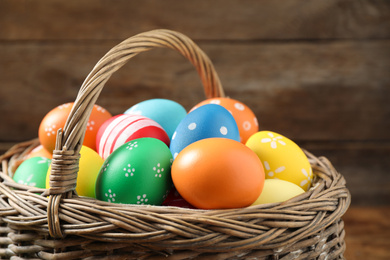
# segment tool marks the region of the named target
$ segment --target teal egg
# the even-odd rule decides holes
[[[99,173],[96,183],[96,198],[100,200],[115,203],[144,205],[142,204],[155,205],[161,205],[172,186],[171,174],[172,156],[170,150],[164,142],[154,138],[139,138],[126,143],[114,150],[105,161]]]
[[[43,157],[31,157],[23,162],[16,170],[14,174],[13,179],[17,183],[40,188],[46,188],[46,175],[51,162],[51,160],[47,158]]]
[[[180,121],[188,114],[184,107],[180,104],[174,101],[167,99],[151,99],[143,101],[133,106],[124,112],[124,114],[136,114],[144,116],[149,118],[161,125],[168,135],[170,139],[171,139],[174,132]]]

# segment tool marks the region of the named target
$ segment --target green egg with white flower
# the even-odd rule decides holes
[[[13,180],[17,183],[26,185],[39,188],[45,188],[46,184],[46,175],[51,162],[51,160],[47,158],[43,157],[31,157],[20,164],[14,173]]]
[[[172,186],[171,173],[172,155],[167,145],[163,142],[155,138],[139,138],[126,143],[114,150],[105,161],[99,173],[96,183],[96,199],[113,203],[147,205],[161,205]]]

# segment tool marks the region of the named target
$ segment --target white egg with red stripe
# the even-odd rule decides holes
[[[146,137],[150,137],[158,139],[164,142],[169,147],[170,140],[166,132],[158,123],[153,120],[143,116],[137,115],[128,115],[122,114],[113,117],[105,123],[102,126],[98,133],[97,138],[97,146],[99,155],[104,159],[105,159],[117,148],[125,143],[135,139]]]

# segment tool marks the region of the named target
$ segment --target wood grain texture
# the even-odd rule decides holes
[[[138,1],[137,3],[121,0],[115,2],[90,0],[84,1],[24,1],[2,0],[0,4],[0,39],[12,40],[29,39],[39,40],[110,39],[122,39],[131,35],[151,29],[162,28],[172,29],[186,33],[193,39],[222,40],[285,39],[350,39],[385,38],[390,35],[390,3],[385,0],[365,1],[343,0],[314,1],[296,0],[285,0],[282,4],[277,1],[261,0],[232,0],[226,1],[222,0],[210,1],[205,0],[187,1],[168,0],[164,1],[152,0]]]
[[[390,212],[390,207],[351,207],[346,213],[343,218],[345,223],[346,239],[345,237],[346,245],[346,251],[344,256],[349,260],[359,260],[363,259],[368,260],[386,260],[390,259],[390,224],[389,220]]]
[[[356,142],[340,141],[336,142],[324,141],[322,142],[297,142],[300,146],[308,150],[318,156],[324,156],[330,160],[335,168],[346,178],[347,185],[352,197],[352,205],[361,206],[372,206],[389,205],[390,199],[390,176],[388,172],[390,168],[390,142],[376,141],[378,142]]]
[[[349,42],[318,44],[299,43],[293,44],[243,44],[237,45],[204,43],[200,45],[212,60],[219,74],[227,95],[246,103],[257,115],[262,129],[272,129],[298,140],[378,140],[389,139],[390,120],[385,120],[390,114],[390,107],[388,100],[390,93],[390,79],[386,76],[390,68],[390,59],[382,59],[390,51],[390,41],[359,43]],[[74,101],[80,85],[95,63],[116,42],[108,42],[99,44],[46,44],[42,45],[30,44],[3,44],[0,49],[1,66],[0,77],[3,86],[0,90],[0,117],[7,122],[7,127],[0,127],[1,140],[20,140],[26,138],[33,138],[39,123],[47,111],[64,102]],[[157,50],[136,57],[110,79],[97,102],[115,114],[121,113],[134,104],[144,99],[161,97],[175,100],[181,103],[188,109],[204,98],[200,81],[193,66],[172,50]]]

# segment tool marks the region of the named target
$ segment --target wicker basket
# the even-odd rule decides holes
[[[131,37],[113,48],[98,62],[81,87],[70,115],[63,131],[58,130],[56,148],[53,154],[51,180],[49,190],[35,188],[15,183],[12,179],[13,172],[28,152],[38,145],[38,139],[18,144],[1,156],[0,209],[0,254],[1,258],[22,259],[183,259],[342,259],[345,248],[343,222],[341,218],[350,204],[350,194],[346,187],[344,177],[337,172],[329,161],[323,157],[318,158],[306,152],[316,177],[313,187],[303,194],[283,203],[266,204],[239,209],[219,210],[202,210],[173,207],[129,205],[114,204],[77,196],[74,190],[76,183],[79,153],[89,115],[104,85],[111,75],[131,58],[139,53],[157,47],[167,47],[177,51],[190,60],[200,75],[207,98],[224,95],[219,79],[208,57],[187,37],[177,32],[166,30],[154,30]]]

